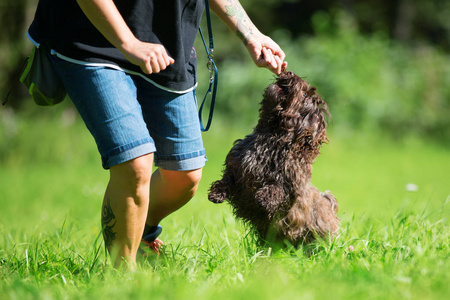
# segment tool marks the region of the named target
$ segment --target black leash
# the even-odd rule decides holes
[[[201,130],[204,132],[208,131],[211,125],[214,110],[218,79],[218,70],[216,66],[213,58],[213,54],[214,46],[212,29],[210,13],[209,5],[209,1],[205,0],[205,11],[207,20],[209,40],[209,49],[207,46],[200,27],[199,30],[206,52],[208,59],[207,67],[209,71],[210,75],[209,80],[209,87],[207,92],[203,100],[199,109],[199,117]],[[211,94],[211,102],[208,120],[206,127],[204,127],[202,119],[202,113],[203,107],[209,94]]]

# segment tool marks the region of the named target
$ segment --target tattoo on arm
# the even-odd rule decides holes
[[[101,223],[102,223],[104,242],[105,240],[105,245],[108,250],[110,250],[112,243],[115,239],[116,233],[113,229],[116,223],[116,218],[112,210],[109,197],[108,199],[107,197],[105,204],[102,209]]]
[[[245,45],[247,45],[253,33],[251,27],[251,23],[249,19],[244,10],[238,1],[234,0],[228,0],[229,5],[225,5],[226,13],[228,16],[236,18],[237,22],[237,30],[236,35],[242,40]]]

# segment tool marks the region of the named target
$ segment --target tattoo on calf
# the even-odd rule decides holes
[[[101,220],[103,230],[103,234],[106,248],[110,250],[112,243],[115,239],[116,233],[113,229],[116,223],[116,218],[112,210],[109,197],[108,199],[107,197],[105,204],[102,209],[102,213]]]
[[[228,0],[229,5],[225,5],[226,13],[228,16],[235,17],[237,21],[237,30],[236,35],[242,40],[245,45],[247,45],[249,40],[253,33],[249,25],[251,24],[244,10],[238,1],[232,0]]]

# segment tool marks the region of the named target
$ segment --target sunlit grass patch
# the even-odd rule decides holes
[[[5,152],[10,159],[0,169],[0,299],[101,299],[105,298],[160,299],[196,298],[201,299],[270,299],[274,298],[317,299],[332,297],[338,299],[446,299],[450,294],[449,254],[450,250],[448,166],[450,158],[445,148],[416,141],[393,142],[375,135],[344,136],[339,132],[330,131],[330,143],[324,146],[313,169],[313,182],[321,190],[331,190],[340,202],[341,234],[329,243],[320,241],[309,249],[279,249],[259,246],[253,234],[234,218],[227,204],[216,205],[207,201],[207,191],[211,182],[219,178],[224,159],[234,139],[242,138],[250,129],[230,126],[220,121],[214,124],[218,130],[204,135],[208,158],[199,192],[191,202],[162,222],[164,230],[161,238],[166,243],[165,254],[160,256],[138,257],[138,271],[131,273],[118,272],[111,267],[100,237],[100,206],[109,173],[101,169],[99,159],[90,137],[77,131],[85,129],[79,122],[68,129],[56,126],[61,121],[49,119],[55,131],[47,136],[35,129],[45,127],[45,121],[38,127],[25,120],[22,126],[29,131],[31,141],[38,140],[32,135],[41,134],[41,140],[47,142],[58,136],[61,143],[54,143],[55,152],[37,151],[35,156],[27,152],[40,144],[27,145],[26,136]],[[80,134],[76,149],[69,148],[71,136],[62,134],[68,131],[72,134]]]

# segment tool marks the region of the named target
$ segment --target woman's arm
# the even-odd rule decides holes
[[[132,63],[139,66],[143,72],[150,74],[159,72],[167,68],[167,66],[175,62],[167,53],[163,45],[142,42],[135,37],[126,23],[112,0],[76,0],[85,14],[92,23],[114,47],[121,51],[128,60]]]
[[[218,17],[239,37],[246,47],[257,66],[261,67],[265,67],[277,74],[287,67],[287,62],[284,62],[285,54],[278,45],[270,38],[261,33],[252,22],[238,0],[210,0],[211,8]]]

